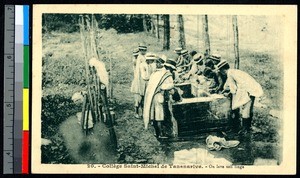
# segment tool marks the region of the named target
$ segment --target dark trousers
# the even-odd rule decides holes
[[[229,116],[228,116],[230,124],[233,128],[237,129],[241,126],[240,113],[240,109],[238,108],[234,110],[230,109]],[[254,106],[255,98],[254,96],[250,96],[251,101],[250,112],[250,117],[248,118],[242,118],[243,120],[243,126],[249,127],[250,129],[253,116],[253,110]],[[230,108],[232,108],[232,94],[230,97]]]

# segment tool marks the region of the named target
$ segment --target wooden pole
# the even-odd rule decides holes
[[[87,96],[88,95],[84,94],[84,99],[82,109],[81,122],[82,130],[84,130],[84,126],[86,118],[86,114],[87,104]]]
[[[85,132],[87,137],[88,133],[88,128],[89,130],[88,125],[89,121],[90,117],[89,119],[89,114],[91,107],[90,102],[89,101],[87,104],[87,111],[86,124],[85,122],[86,126],[85,130],[86,129],[85,131],[87,132]]]
[[[235,60],[235,68],[238,69],[239,69],[239,43],[238,28],[237,17],[238,16],[234,15],[232,17],[233,28],[234,34],[234,44]]]
[[[210,53],[210,41],[209,37],[208,24],[208,19],[207,15],[203,15],[203,31],[204,35],[205,47],[205,57],[207,57]]]
[[[109,62],[110,66],[109,79],[109,98],[112,99],[113,95],[112,79],[112,57],[110,53],[109,54]]]
[[[110,136],[110,140],[114,149],[118,148],[117,147],[117,140],[116,136],[112,122],[112,118],[110,112],[108,104],[107,93],[106,94],[106,89],[104,89],[101,95],[102,101],[103,101],[103,105],[107,118],[106,117],[106,122],[109,132]]]

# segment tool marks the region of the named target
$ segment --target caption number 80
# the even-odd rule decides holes
[[[93,164],[87,164],[87,168],[95,168],[97,167]]]

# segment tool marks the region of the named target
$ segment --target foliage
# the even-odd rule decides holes
[[[73,14],[43,14],[42,16],[42,20],[43,32],[59,31],[64,32],[68,32],[68,33],[72,32],[79,31],[79,27],[77,24],[77,20],[78,22],[79,15]]]
[[[119,33],[125,33],[140,32],[144,30],[143,27],[143,17],[142,15],[122,14],[117,14],[119,15],[113,14],[102,14],[104,15],[100,15],[96,16],[97,20],[98,20],[99,28],[107,30],[108,29],[113,28]],[[147,24],[148,28],[150,25],[149,21],[151,20],[148,18],[147,19]]]
[[[61,164],[72,164],[76,163],[69,154],[68,150],[65,145],[64,142],[64,141],[61,135],[57,134],[57,136],[53,140],[51,144],[47,145],[42,145],[41,148],[42,151],[40,152],[42,153],[41,157],[41,161],[42,163]]]
[[[96,14],[95,16],[98,22],[100,29],[104,29],[106,30],[111,28],[115,29],[119,33],[125,33],[140,32],[144,30],[143,26],[143,22],[144,16],[137,14]],[[78,19],[80,15],[74,14],[43,14],[42,19],[43,33],[48,32],[56,31],[63,32],[79,32]],[[145,20],[148,31],[151,27],[151,19],[149,15],[145,15]]]
[[[75,105],[71,99],[72,98],[66,98],[62,95],[56,94],[57,95],[52,95],[44,96],[42,99],[42,116],[41,114],[42,122],[42,138],[49,138],[55,135],[58,131],[58,126],[67,118],[72,115],[73,115],[81,109],[76,105]]]
[[[84,77],[85,73],[84,62],[81,60],[66,60],[66,58],[61,58],[53,60],[50,55],[45,55],[42,59],[43,70],[42,73],[42,85],[44,89],[44,87],[55,86],[61,84],[65,84],[69,85],[73,84],[76,85],[85,86],[85,81]]]

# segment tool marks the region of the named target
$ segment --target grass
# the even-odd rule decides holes
[[[87,141],[77,135],[81,132],[76,128],[70,129],[71,125],[75,123],[74,119],[65,120],[70,116],[80,111],[80,107],[71,103],[71,96],[78,91],[85,90],[86,85],[84,78],[84,57],[81,48],[80,33],[65,33],[53,32],[43,36],[43,87],[42,136],[52,140],[56,140],[52,145],[42,147],[43,162],[66,163],[87,162],[91,160],[97,161],[101,160],[98,154],[91,154],[96,150],[104,150],[98,146],[93,145],[99,141],[93,140],[96,136],[92,139]],[[131,61],[132,57],[132,49],[136,48],[140,42],[147,43],[149,51],[170,56],[174,55],[172,51],[162,51],[162,42],[150,35],[143,33],[117,34],[115,30],[109,30],[107,31],[101,31],[100,52],[100,58],[105,62],[107,69],[109,66],[109,59],[112,59],[112,79],[114,90],[114,96],[117,101],[116,109],[117,115],[117,124],[115,127],[119,145],[119,163],[163,163],[167,161],[164,157],[164,151],[157,140],[152,135],[152,131],[143,131],[143,122],[133,118],[133,97],[130,91],[130,87],[133,76],[132,65]],[[268,53],[259,52],[255,52],[250,49],[241,49],[240,54],[240,68],[254,77],[263,87],[265,95],[260,102],[267,105],[266,109],[257,110],[256,117],[254,125],[260,129],[259,133],[253,138],[259,141],[275,143],[279,140],[277,132],[279,124],[267,116],[270,109],[282,109],[283,81],[282,82],[283,72],[279,56],[268,50]],[[211,45],[212,49],[220,54],[233,65],[233,59],[232,46],[223,38],[217,38],[211,41]],[[171,49],[177,48],[176,35],[171,40]],[[190,44],[188,40],[188,49],[198,49],[193,40]],[[67,146],[69,150],[64,152],[60,151]],[[63,155],[66,161],[59,161],[64,159],[59,159]],[[192,34],[186,38],[189,39],[194,35]],[[52,158],[47,154],[53,154]]]

